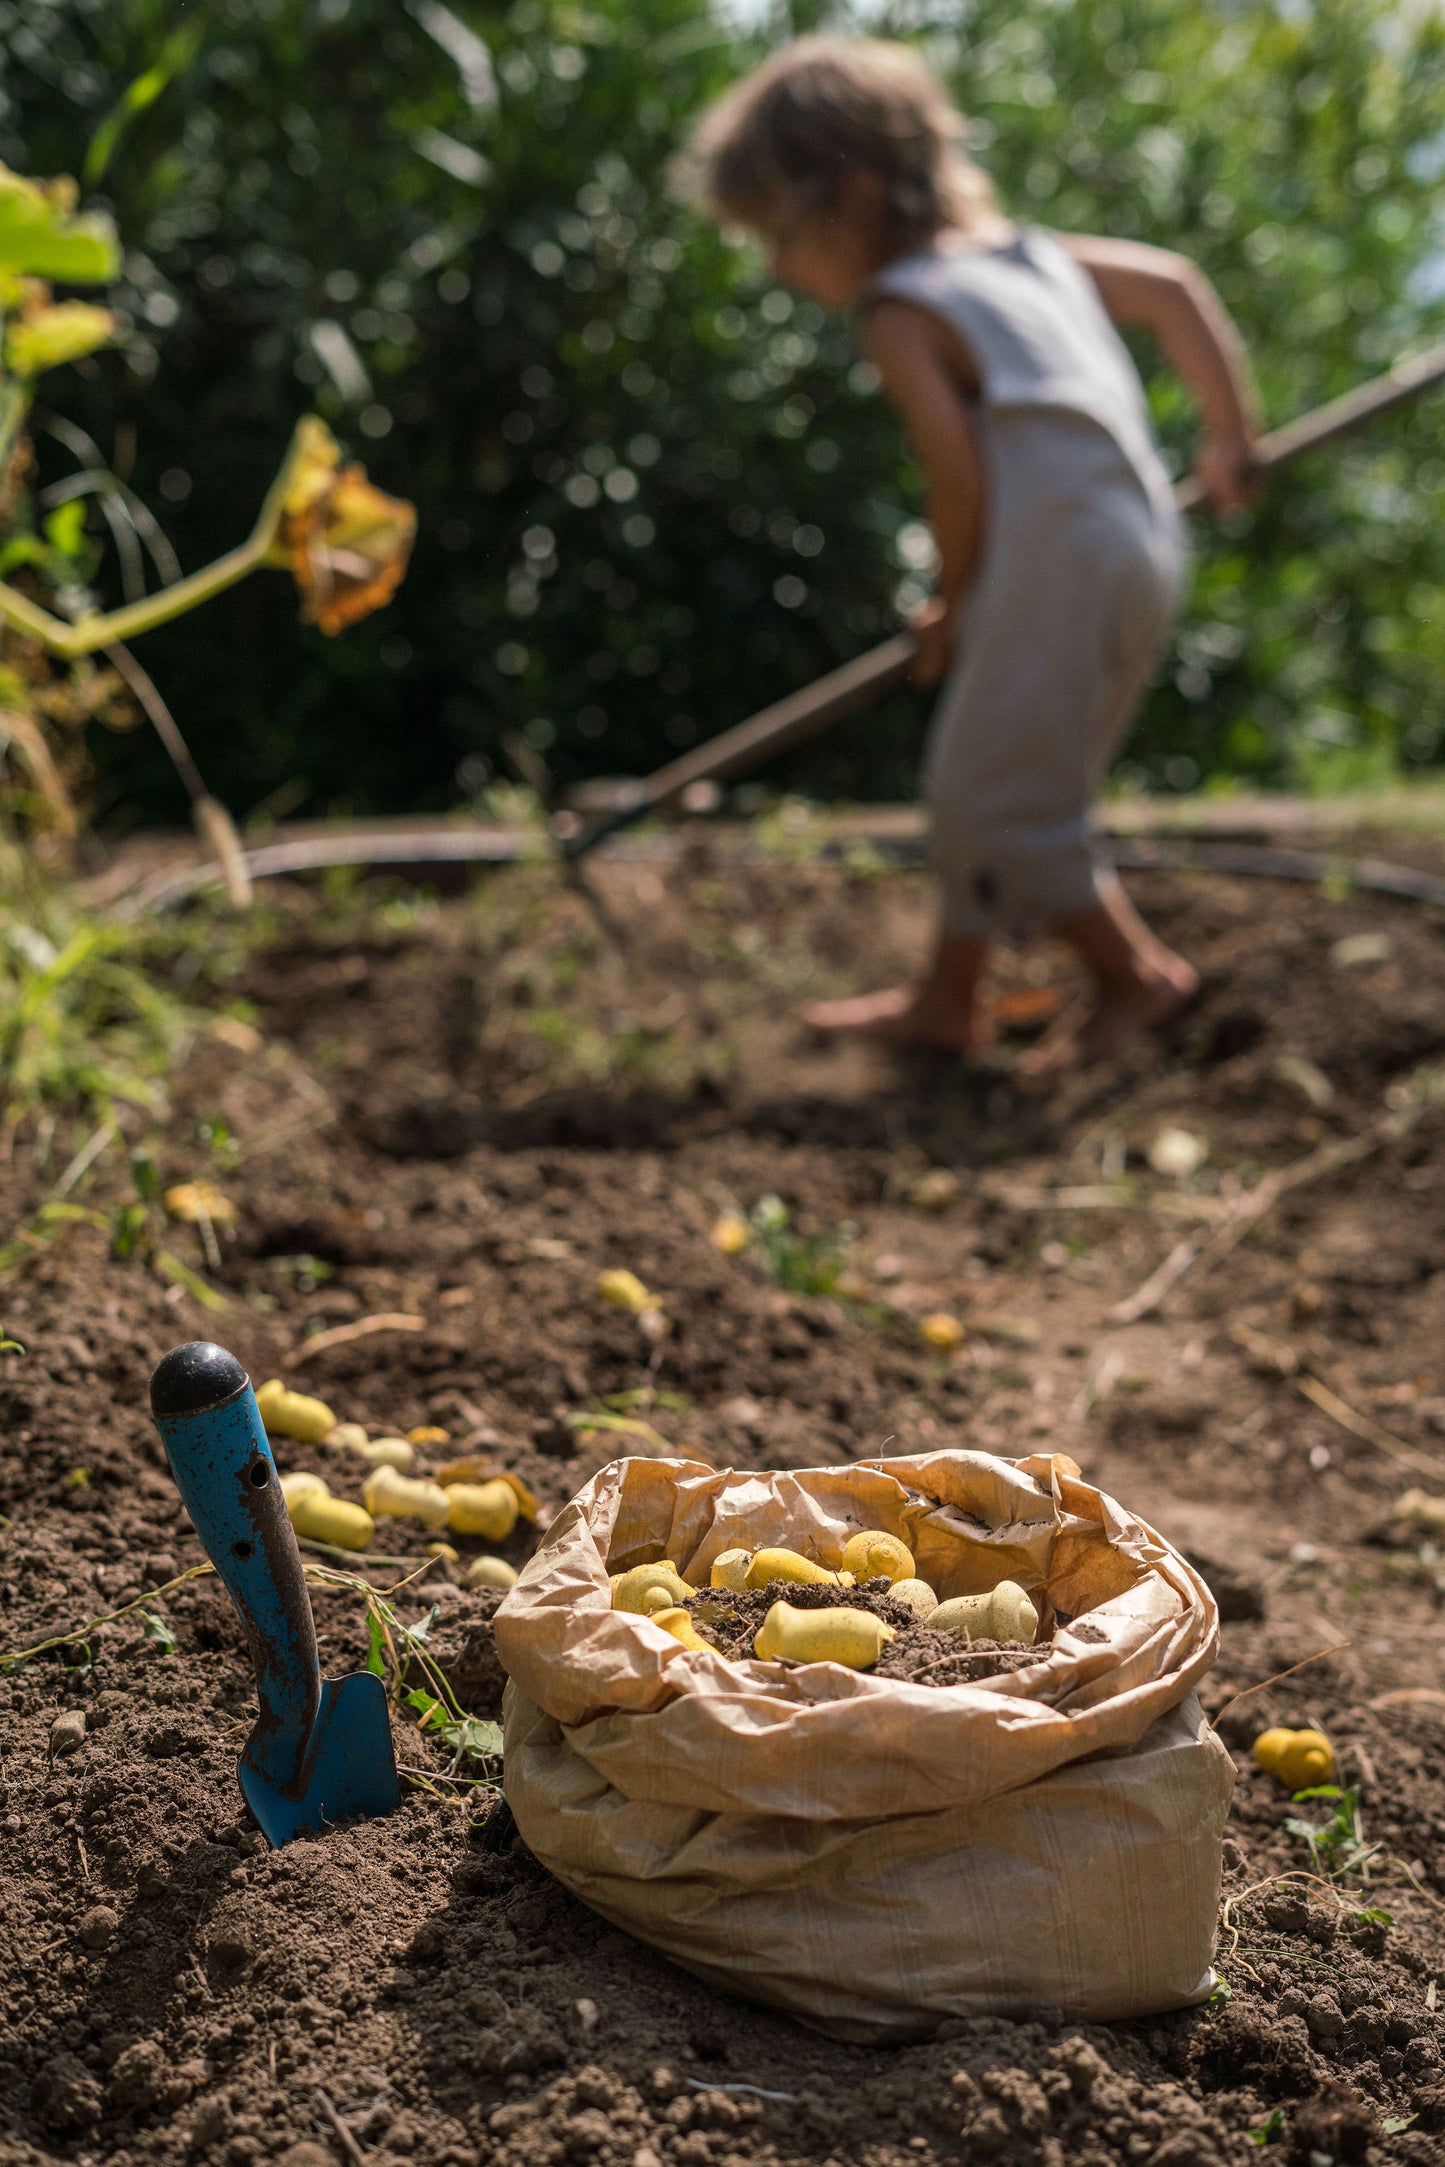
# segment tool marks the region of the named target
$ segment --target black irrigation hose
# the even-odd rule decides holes
[[[1114,863],[1131,870],[1195,871],[1288,880],[1316,886],[1337,881],[1344,889],[1383,894],[1445,910],[1445,878],[1375,859],[1351,860],[1327,853],[1237,843],[1116,837],[1108,844]],[[245,853],[245,868],[253,881],[347,867],[374,870],[472,864],[508,865],[543,860],[549,855],[535,830],[461,829],[394,832],[382,835],[357,830],[262,846]],[[213,863],[168,875],[142,889],[124,908],[130,916],[179,904],[224,880],[220,865]],[[666,862],[676,856],[678,845],[672,837],[611,844],[605,855],[625,861]],[[886,838],[871,844],[881,856],[903,865],[924,863],[927,848],[921,838]],[[838,862],[852,846],[842,839],[823,846],[823,862]]]
[[[1376,859],[1348,860],[1326,853],[1217,842],[1176,844],[1116,837],[1109,846],[1115,863],[1131,870],[1194,870],[1288,880],[1319,885],[1337,881],[1344,889],[1378,893],[1445,909],[1445,878]]]

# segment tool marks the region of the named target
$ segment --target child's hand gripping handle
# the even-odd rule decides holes
[[[300,1556],[280,1489],[277,1470],[248,1377],[233,1355],[217,1345],[200,1341],[178,1347],[161,1362],[151,1379],[151,1405],[179,1491],[202,1543],[230,1593],[248,1635],[261,1711],[246,1757],[257,1772],[283,1791],[298,1780],[321,1702],[321,1685],[315,1629]]]

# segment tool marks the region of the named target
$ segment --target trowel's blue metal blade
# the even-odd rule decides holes
[[[299,1832],[314,1831],[352,1816],[380,1817],[396,1809],[399,1793],[383,1680],[369,1673],[360,1673],[322,1683],[320,1705],[308,1744],[303,1783],[282,1788],[268,1771],[270,1757],[254,1752],[255,1736],[239,1757],[238,1772],[242,1793],[269,1841],[278,1848]]]
[[[278,1846],[301,1829],[318,1829],[349,1814],[380,1814],[394,1809],[400,1798],[382,1681],[364,1673],[322,1687],[310,1601],[268,1439],[246,1373],[228,1352],[209,1343],[189,1343],[166,1356],[151,1380],[152,1407],[181,1496],[246,1629],[256,1675],[260,1715],[240,1762],[242,1791],[269,1839]]]

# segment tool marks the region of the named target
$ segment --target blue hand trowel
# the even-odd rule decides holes
[[[383,1682],[367,1672],[324,1682],[320,1676],[315,1628],[299,1552],[279,1485],[277,1470],[247,1374],[229,1352],[212,1343],[194,1342],[177,1347],[160,1362],[150,1382],[151,1407],[179,1490],[199,1536],[247,1629],[261,1712],[238,1763],[241,1791],[267,1838],[278,1848],[294,1836],[354,1816],[378,1816],[396,1809],[399,1791]]]

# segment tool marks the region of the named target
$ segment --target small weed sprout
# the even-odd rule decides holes
[[[784,1291],[806,1295],[830,1295],[835,1291],[844,1267],[843,1245],[837,1238],[825,1236],[801,1236],[792,1230],[789,1208],[776,1193],[763,1196],[748,1216],[769,1275]]]
[[[1326,1820],[1317,1822],[1295,1815],[1287,1816],[1283,1825],[1288,1833],[1307,1844],[1315,1870],[1331,1880],[1349,1873],[1362,1873],[1381,1852],[1384,1846],[1366,1843],[1360,1825],[1358,1791],[1325,1784],[1296,1793],[1292,1803],[1299,1804],[1317,1800],[1333,1803],[1334,1810]]]

